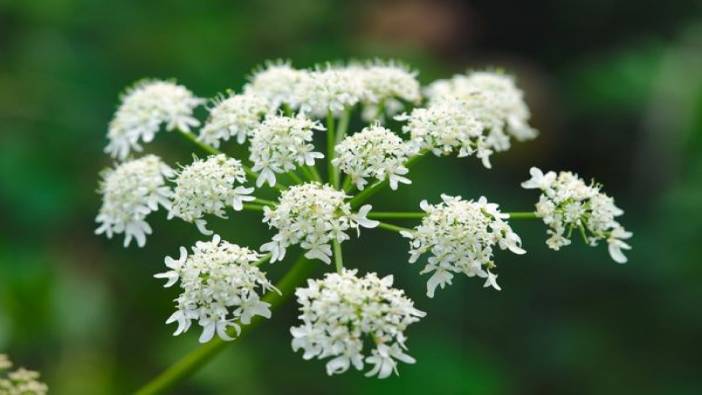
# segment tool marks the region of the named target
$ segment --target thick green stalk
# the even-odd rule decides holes
[[[509,214],[509,219],[536,219],[538,218],[535,212],[509,212],[505,214]]]
[[[374,212],[370,211],[367,216],[370,219],[419,219],[423,218],[426,214],[425,212]]]
[[[223,341],[217,337],[187,354],[137,391],[136,394],[141,395],[161,394],[172,388],[177,384],[191,376],[231,343]],[[294,289],[307,277],[314,266],[302,255],[280,281],[275,285],[281,294],[270,292],[262,300],[271,304],[272,311],[283,303],[294,293]],[[252,320],[250,325],[244,326],[236,341],[240,341],[242,337],[263,321],[262,317],[255,316]],[[232,333],[234,328],[230,328]]]

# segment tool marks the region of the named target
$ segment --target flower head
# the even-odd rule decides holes
[[[609,252],[613,260],[618,263],[624,263],[628,260],[621,250],[631,248],[624,240],[631,237],[632,233],[627,231],[616,221],[616,217],[622,215],[623,211],[615,205],[613,198],[601,192],[601,185],[593,183],[587,184],[575,174],[570,172],[561,172],[557,173],[550,171],[544,174],[540,169],[533,167],[529,170],[532,178],[522,183],[522,187],[526,189],[538,189],[542,192],[536,206],[536,213],[549,228],[547,232],[550,236],[546,242],[549,247],[556,250],[571,243],[570,236],[573,230],[577,230],[588,245],[595,246],[601,240],[606,240],[609,246]]]
[[[151,228],[145,220],[150,213],[156,211],[160,205],[169,210],[172,191],[166,184],[166,180],[174,174],[173,170],[154,154],[119,164],[116,168],[108,170],[103,174],[99,189],[103,199],[99,213],[95,221],[101,225],[95,230],[96,234],[105,233],[109,239],[115,233],[125,233],[124,245],[128,247],[133,237],[140,248],[145,245],[146,235],[151,234]]]
[[[178,217],[188,222],[193,222],[203,234],[209,235],[213,233],[206,229],[206,220],[202,217],[206,214],[211,214],[225,219],[225,207],[230,206],[236,211],[242,210],[244,201],[253,201],[254,197],[250,196],[254,189],[242,186],[246,180],[245,172],[240,161],[230,158],[223,154],[217,154],[204,159],[195,159],[193,163],[181,169],[175,179],[176,186],[174,190],[172,207],[169,213],[169,218]]]
[[[396,190],[399,183],[409,184],[412,182],[404,176],[409,172],[404,165],[412,151],[411,147],[393,132],[377,124],[376,124],[365,128],[360,132],[347,137],[335,147],[336,155],[333,164],[339,167],[340,171],[348,175],[359,190],[363,190],[369,177],[380,181],[388,179],[392,189]]]
[[[279,62],[266,63],[266,66],[260,70],[256,71],[244,88],[245,93],[252,93],[260,96],[266,99],[272,109],[277,109],[282,105],[286,105],[296,109],[299,105],[296,95],[297,87],[306,75],[308,71],[294,69],[289,62]]]
[[[261,247],[261,251],[268,251],[272,253],[271,262],[282,260],[288,246],[298,244],[307,251],[304,256],[310,259],[318,259],[328,264],[331,262],[331,244],[332,240],[342,241],[350,239],[346,232],[350,229],[356,229],[358,234],[361,227],[372,228],[378,225],[378,221],[372,221],[366,218],[372,206],[368,205],[361,207],[357,213],[353,212],[349,203],[345,202],[346,196],[344,192],[336,190],[328,185],[321,185],[317,183],[308,183],[300,185],[292,186],[281,194],[279,204],[273,208],[265,207],[263,221],[278,231],[271,241]]]
[[[357,70],[345,67],[328,65],[306,73],[296,87],[296,97],[299,102],[301,110],[316,117],[324,117],[329,111],[336,116],[343,110],[353,106],[370,94]]]
[[[218,100],[210,111],[209,119],[200,131],[199,140],[215,147],[219,147],[221,141],[226,141],[235,136],[237,141],[240,145],[252,134],[253,130],[259,125],[265,116],[270,112],[269,103],[265,98],[254,93],[248,93],[246,94],[232,94],[227,98]]]
[[[258,188],[267,182],[271,187],[276,184],[275,174],[289,172],[299,166],[313,166],[315,159],[324,158],[323,154],[314,151],[313,134],[315,130],[326,130],[319,122],[308,119],[303,114],[299,114],[295,117],[279,116],[270,116],[254,130],[250,148],[250,159],[253,163],[253,171],[260,173],[256,183]]]
[[[395,119],[408,122],[403,127],[403,131],[410,134],[410,142],[419,149],[432,151],[437,156],[449,155],[457,151],[460,158],[475,155],[481,159],[484,166],[490,169],[489,157],[497,150],[493,140],[486,133],[486,127],[477,114],[469,109],[464,101],[460,100],[451,101],[447,100],[425,108],[416,108],[409,114],[401,114]]]
[[[352,65],[348,67],[357,72],[367,92],[363,100],[363,117],[366,121],[382,118],[385,113],[392,115],[402,110],[404,103],[418,104],[421,100],[421,91],[416,72],[401,64],[394,62],[385,63],[378,61],[359,65]]]
[[[416,309],[412,301],[406,297],[403,291],[392,287],[394,277],[390,276],[379,278],[374,272],[358,278],[356,270],[344,270],[340,273],[327,273],[323,279],[317,280],[309,279],[307,288],[297,288],[296,295],[299,306],[301,325],[291,328],[293,350],[303,349],[305,360],[331,358],[326,365],[327,375],[338,374],[346,371],[352,366],[359,370],[364,369],[364,362],[373,366],[365,376],[377,376],[384,379],[397,371],[397,361],[413,364],[415,359],[406,354],[406,337],[404,333],[408,326],[418,321],[425,313]],[[369,342],[370,352],[365,348]]]
[[[521,247],[521,240],[505,220],[509,215],[500,212],[497,204],[490,203],[483,197],[475,201],[446,195],[442,195],[442,202],[434,206],[422,200],[420,206],[426,214],[421,223],[411,232],[403,232],[402,235],[410,239],[410,263],[414,263],[422,255],[430,251],[431,255],[422,273],[433,273],[427,283],[427,296],[433,297],[437,286],[442,288],[453,280],[453,273],[462,273],[470,277],[477,276],[486,279],[485,286],[501,290],[496,281],[497,276],[492,271],[496,266],[493,260],[493,252],[496,246],[503,250],[507,249],[516,254],[526,253]]]
[[[13,395],[43,395],[48,393],[48,386],[42,382],[39,381],[40,375],[38,372],[20,368],[10,372],[5,372],[12,367],[12,363],[5,354],[0,354],[0,394]]]
[[[176,299],[176,312],[169,317],[166,323],[176,322],[179,326],[173,334],[178,335],[187,331],[194,319],[203,328],[199,339],[202,343],[210,341],[215,333],[224,340],[233,340],[228,328],[233,327],[238,336],[241,324],[249,324],[254,316],[261,316],[267,318],[271,317],[270,304],[261,300],[261,294],[272,290],[278,292],[255,264],[261,258],[258,253],[249,249],[220,240],[215,234],[211,242],[197,242],[189,255],[183,246],[180,250],[180,256],[177,260],[169,257],[164,258],[169,271],[155,275],[156,278],[163,278],[167,280],[165,287],[170,287],[178,281],[182,292]]]
[[[163,123],[168,131],[176,129],[190,132],[190,128],[198,126],[200,121],[193,117],[193,109],[205,101],[196,97],[186,88],[173,82],[156,80],[145,80],[137,83],[122,96],[122,102],[109,125],[108,137],[109,143],[104,150],[113,157],[123,161],[131,151],[142,151],[140,141],[147,143],[153,140]]]
[[[454,100],[458,99],[466,101],[471,108],[481,114],[485,123],[490,126],[491,134],[495,134],[492,138],[504,140],[502,146],[507,146],[501,150],[509,149],[509,141],[507,136],[511,136],[520,141],[532,139],[538,135],[537,131],[528,125],[530,113],[524,99],[524,94],[516,85],[513,77],[499,72],[478,71],[463,75],[457,75],[450,79],[437,81],[431,84],[425,91],[431,105],[448,100]]]

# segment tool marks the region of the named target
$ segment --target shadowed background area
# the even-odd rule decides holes
[[[196,229],[179,221],[167,222],[162,210],[149,218],[155,230],[145,248],[121,248],[121,237],[111,240],[94,236],[98,173],[111,162],[102,152],[108,123],[124,86],[143,77],[175,78],[202,97],[211,97],[229,88],[240,89],[250,71],[267,59],[284,58],[301,68],[332,59],[397,58],[419,70],[423,84],[470,68],[501,67],[518,77],[541,137],[493,157],[493,170],[484,170],[477,159],[428,159],[412,170],[413,185],[396,193],[384,192],[372,200],[376,210],[416,210],[421,198],[436,202],[442,192],[474,198],[484,195],[507,211],[529,211],[539,195],[519,188],[531,167],[574,170],[587,179],[596,178],[627,212],[621,222],[634,233],[628,265],[616,265],[603,246],[588,248],[578,241],[556,253],[545,247],[545,226],[537,222],[513,222],[529,254],[497,253],[502,293],[482,288],[482,281],[461,277],[431,300],[425,296],[421,265],[409,265],[405,239],[374,229],[344,244],[347,265],[394,276],[402,287],[429,316],[409,330],[409,349],[419,363],[400,368],[400,375],[381,382],[356,372],[328,378],[320,361],[305,361],[291,350],[288,329],[295,320],[295,306],[289,303],[247,338],[234,343],[176,392],[180,394],[296,394],[580,393],[697,394],[702,390],[702,359],[697,344],[702,334],[702,214],[702,14],[699,1],[613,1],[535,2],[381,1],[354,2],[313,0],[232,2],[51,0],[47,1],[0,0],[0,348],[19,364],[41,371],[54,394],[120,394],[132,391],[197,344],[197,330],[175,339],[163,321],[172,313],[175,289],[164,289],[152,275],[163,270],[163,258],[199,238]],[[228,240],[256,248],[272,235],[254,213],[244,212],[211,224]],[[146,148],[173,163],[187,163],[194,148],[173,133],[163,133]],[[274,280],[280,277],[289,261],[268,268]]]

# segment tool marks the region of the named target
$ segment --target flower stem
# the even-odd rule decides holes
[[[420,219],[422,218],[427,214],[424,212],[369,212],[367,216],[370,219]]]
[[[509,212],[505,214],[509,214],[509,219],[535,219],[539,218],[536,214],[535,212]]]
[[[147,395],[164,393],[193,374],[201,368],[229,344],[217,337],[187,354],[160,374],[137,391],[136,395]],[[301,256],[292,267],[275,286],[281,293],[269,292],[262,300],[271,304],[271,310],[275,309],[287,300],[294,293],[294,289],[308,276],[314,265],[310,265],[307,259]],[[242,331],[237,340],[246,334],[264,320],[259,316],[255,316],[249,325],[242,327]]]
[[[312,165],[314,166],[308,166],[306,167],[309,171],[311,174],[313,179],[318,182],[321,183],[322,183],[322,179],[317,170],[316,165]]]
[[[341,273],[343,269],[343,259],[341,246],[339,241],[335,239],[334,239],[332,243],[333,245],[334,259],[337,273]]]
[[[404,231],[413,232],[413,229],[403,227],[387,223],[381,222],[380,222],[378,226],[379,228],[395,232],[402,232]]]
[[[273,201],[264,199],[256,198],[254,201],[254,203],[265,205],[273,206],[277,205],[277,203]]]
[[[387,178],[377,182],[362,191],[357,195],[349,201],[352,207],[353,208],[357,208],[361,205],[368,199],[385,187],[389,182]],[[406,161],[405,165],[408,169],[422,158],[426,156],[425,152],[421,152]]]
[[[256,204],[244,203],[243,206],[244,210],[255,211],[264,211],[265,205]]]
[[[353,182],[351,177],[347,175],[344,180],[344,182],[342,186],[342,190],[345,192],[347,192],[351,191],[353,187],[354,187]]]
[[[336,142],[337,144],[345,138],[349,123],[350,119],[351,113],[352,108],[346,108],[342,113],[340,118],[336,132]]]
[[[338,174],[335,167],[332,162],[334,158],[334,152],[336,140],[335,139],[334,116],[331,110],[327,114],[326,126],[327,128],[327,165],[328,177],[329,181],[335,188],[338,187]]]
[[[266,253],[260,257],[260,259],[253,263],[253,265],[258,266],[269,261],[271,259],[272,255],[272,253]]]
[[[292,179],[295,184],[299,184],[298,185],[303,183],[303,180],[296,174],[294,170],[287,173],[287,175]]]
[[[180,134],[203,150],[213,155],[221,154],[223,152],[218,149],[201,141],[192,133],[188,131],[181,130],[179,129]]]

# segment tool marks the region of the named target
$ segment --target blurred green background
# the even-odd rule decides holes
[[[357,1],[178,1],[0,0],[0,352],[8,352],[17,363],[39,370],[55,394],[122,394],[133,390],[197,344],[197,331],[175,339],[163,322],[170,315],[175,289],[164,290],[152,274],[162,271],[163,258],[198,238],[195,229],[178,221],[166,222],[162,211],[150,218],[155,231],[144,249],[121,247],[121,240],[94,236],[98,172],[111,163],[102,152],[107,126],[123,87],[142,77],[174,77],[201,96],[210,97],[228,88],[239,89],[250,70],[267,59],[290,58],[298,68],[329,60],[376,57],[401,59],[419,70],[423,84],[471,68],[498,66],[516,74],[527,96],[541,138],[494,157],[493,170],[486,171],[476,159],[431,159],[412,170],[414,186],[375,197],[373,204],[379,210],[414,210],[422,198],[436,201],[442,192],[470,197],[487,196],[508,211],[531,209],[538,195],[518,188],[531,166],[578,171],[585,179],[596,177],[627,211],[621,222],[635,234],[628,265],[612,263],[604,247],[588,248],[579,243],[555,253],[545,247],[545,226],[536,222],[513,223],[529,252],[525,256],[497,253],[502,293],[483,289],[479,280],[460,278],[433,299],[426,299],[419,265],[407,265],[407,242],[383,231],[365,231],[361,239],[345,243],[348,263],[365,271],[390,272],[429,317],[410,329],[408,347],[419,363],[400,368],[400,375],[381,382],[356,372],[327,378],[322,361],[305,362],[291,351],[288,329],[295,320],[295,305],[289,304],[246,339],[235,343],[176,392],[180,394],[629,394],[702,394],[702,213],[702,14],[700,1],[605,0],[560,2]],[[230,240],[257,248],[271,234],[253,213],[243,213],[212,225]],[[165,132],[147,150],[161,154],[172,163],[188,161],[192,146]],[[286,269],[284,263],[270,268],[274,280]]]

